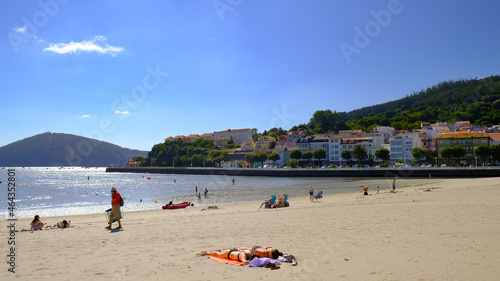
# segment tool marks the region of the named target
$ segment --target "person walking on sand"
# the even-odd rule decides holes
[[[377,186],[377,189],[376,194],[379,194],[379,186]]]
[[[312,186],[310,186],[309,190],[310,198],[310,202],[313,202],[314,190]]]
[[[112,222],[114,217],[116,218],[119,225],[116,229],[122,229],[122,226],[120,218],[120,200],[121,196],[120,195],[117,191],[115,187],[111,187],[111,195],[112,201],[111,199],[112,208],[109,220],[109,226],[105,228],[110,229],[111,229]]]
[[[392,191],[390,192],[395,193],[396,187],[396,178],[393,179],[392,187]]]

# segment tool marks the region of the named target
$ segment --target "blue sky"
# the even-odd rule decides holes
[[[499,74],[500,58],[500,2],[494,0],[480,1],[448,0],[444,1],[390,0],[363,1],[307,0],[259,0],[91,1],[59,0],[21,1],[6,0],[0,4],[0,59],[1,63],[0,146],[47,131],[73,134],[95,138],[125,147],[146,150],[170,136],[243,128],[256,128],[261,131],[275,127],[289,128],[308,121],[316,110],[348,111],[401,98],[411,93],[450,79],[481,78]]]

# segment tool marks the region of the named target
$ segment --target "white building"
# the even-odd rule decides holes
[[[366,151],[368,156],[370,154],[374,155],[376,148],[371,138],[351,138],[331,137],[329,140],[329,156],[328,158],[331,162],[340,163],[348,161],[340,156],[343,150],[348,150],[352,151],[356,145],[361,145]]]
[[[341,144],[342,138],[340,137],[331,137],[329,140],[329,153],[328,158],[330,162],[340,163],[342,159],[340,155],[341,153]]]
[[[377,132],[380,133],[384,135],[384,143],[388,143],[390,138],[392,137],[395,131],[395,128],[391,127],[382,126],[378,126],[373,129],[373,132]]]
[[[419,132],[408,132],[404,133],[401,133],[395,136],[390,139],[390,149],[391,161],[394,162],[398,160],[403,160],[405,163],[412,160],[413,158],[411,151],[414,147],[418,147],[423,148],[423,143]]]

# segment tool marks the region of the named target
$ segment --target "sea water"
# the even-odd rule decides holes
[[[53,167],[26,167],[24,168],[15,168],[15,179],[16,183],[15,200],[16,208],[14,212],[16,218],[27,218],[36,215],[43,217],[103,213],[111,207],[111,187],[116,187],[118,191],[125,200],[124,211],[154,210],[171,201],[175,203],[189,201],[197,205],[216,205],[256,201],[256,205],[275,194],[288,193],[290,197],[307,197],[309,186],[313,186],[315,193],[321,189],[326,194],[357,192],[362,193],[361,185],[368,185],[373,193],[378,184],[382,189],[390,188],[393,179],[387,178],[321,178],[299,177],[243,177],[200,175],[120,173],[107,173],[104,168],[68,167],[61,168]],[[8,168],[0,169],[0,179],[3,192],[0,196],[0,206],[4,211],[0,212],[0,221],[8,218],[8,201],[7,188]],[[195,191],[196,186],[201,194],[201,203],[197,197]],[[204,195],[205,188],[209,190],[206,198]],[[234,177],[235,183],[231,182]]]

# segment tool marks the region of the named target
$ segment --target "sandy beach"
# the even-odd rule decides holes
[[[500,276],[500,197],[498,191],[499,178],[465,179],[432,179],[422,185],[399,188],[395,194],[384,188],[378,195],[371,185],[368,196],[362,196],[362,189],[356,194],[326,195],[319,203],[310,203],[309,197],[289,198],[290,208],[258,209],[260,202],[218,206],[218,210],[205,207],[189,207],[185,209],[132,212],[125,211],[122,231],[105,230],[106,222],[104,213],[100,214],[65,217],[41,217],[42,222],[53,224],[63,219],[70,220],[75,228],[15,233],[15,273],[9,273],[8,256],[10,252],[8,222],[3,220],[1,251],[4,261],[1,267],[0,280],[234,280],[243,278],[285,280],[498,280]],[[197,255],[200,251],[253,245],[273,246],[284,252],[292,254],[298,259],[298,265],[284,264],[277,270],[226,265]],[[20,219],[15,222],[17,229],[28,228],[31,219]],[[404,183],[404,177],[397,182]]]

